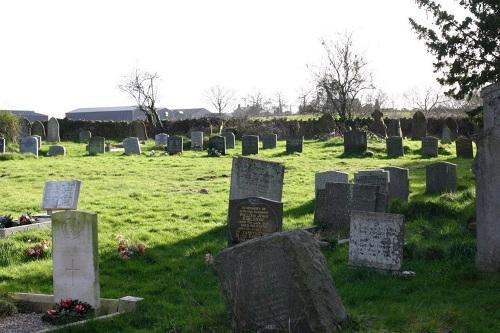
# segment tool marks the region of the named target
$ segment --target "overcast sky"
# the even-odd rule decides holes
[[[136,67],[162,75],[161,95],[157,105],[171,109],[203,107],[216,112],[205,96],[205,91],[217,84],[233,90],[240,99],[234,103],[243,103],[246,96],[255,92],[271,97],[279,90],[284,94],[289,104],[296,106],[301,91],[313,88],[311,71],[305,65],[319,65],[324,54],[320,40],[334,38],[337,33],[352,33],[356,49],[363,54],[373,75],[375,85],[391,96],[398,97],[413,86],[436,86],[432,65],[434,58],[428,54],[423,41],[419,41],[409,25],[408,18],[412,17],[423,23],[427,22],[425,14],[412,0],[309,0],[305,1],[259,0],[246,1],[230,0],[134,0],[66,1],[48,0],[0,0],[0,29],[1,33],[0,68],[0,109],[30,110],[63,119],[65,113],[78,108],[134,105],[134,100],[117,88]]]

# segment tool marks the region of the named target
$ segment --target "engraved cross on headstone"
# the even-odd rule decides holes
[[[72,287],[74,284],[74,271],[80,271],[80,269],[74,268],[74,259],[71,259],[72,262],[71,267],[72,268],[66,268],[66,271],[71,271],[72,279]]]

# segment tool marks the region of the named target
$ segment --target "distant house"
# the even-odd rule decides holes
[[[248,108],[246,107],[242,108],[239,103],[237,108],[232,112],[232,116],[235,117],[242,117],[246,115],[248,111]]]
[[[39,121],[43,122],[44,121],[48,121],[48,116],[43,114],[38,113],[34,111],[22,110],[8,110],[12,113],[21,117],[27,118],[31,123],[36,122],[34,121]]]
[[[213,116],[214,114],[206,109],[204,108],[192,108],[190,109],[176,109],[168,111],[167,112],[167,117],[163,119],[166,119],[171,120],[188,119],[201,118],[207,116]]]

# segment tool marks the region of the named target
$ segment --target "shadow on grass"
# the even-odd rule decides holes
[[[283,212],[284,214],[282,215],[287,216],[288,216],[296,218],[301,217],[308,214],[313,214],[314,212],[315,205],[315,201],[316,200],[312,199],[310,201],[306,202],[300,206],[297,206],[287,210]]]

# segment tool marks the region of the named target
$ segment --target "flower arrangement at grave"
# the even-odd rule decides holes
[[[26,212],[24,215],[23,213],[19,219],[19,225],[25,225],[29,224],[36,223],[38,222],[38,218],[34,216],[29,212]]]
[[[222,154],[219,151],[214,148],[209,148],[207,151],[209,156],[212,157],[218,157]]]
[[[128,260],[129,259],[136,253],[141,254],[141,255],[145,253],[145,248],[146,248],[144,243],[134,244],[130,244],[128,240],[124,238],[121,234],[119,234],[115,237],[119,240],[118,251],[121,255],[124,260]]]
[[[42,257],[48,248],[49,248],[48,243],[46,240],[41,240],[41,242],[40,243],[36,243],[33,245],[25,249],[24,254],[25,252],[25,255],[31,258],[37,259]],[[31,239],[28,239],[28,243],[31,243]]]
[[[11,215],[3,215],[1,216],[0,217],[0,228],[9,228],[14,226],[14,222]]]
[[[21,217],[17,220],[13,220],[12,215],[1,215],[0,218],[0,228],[9,228],[14,227],[31,224],[39,222],[38,218],[34,216],[29,212],[25,212],[27,213],[21,215]]]
[[[76,299],[74,300],[70,299],[62,300],[58,303],[55,303],[53,309],[48,311],[42,316],[42,320],[49,323],[56,325],[60,325],[92,318],[95,312],[92,306],[85,302],[81,302]]]

